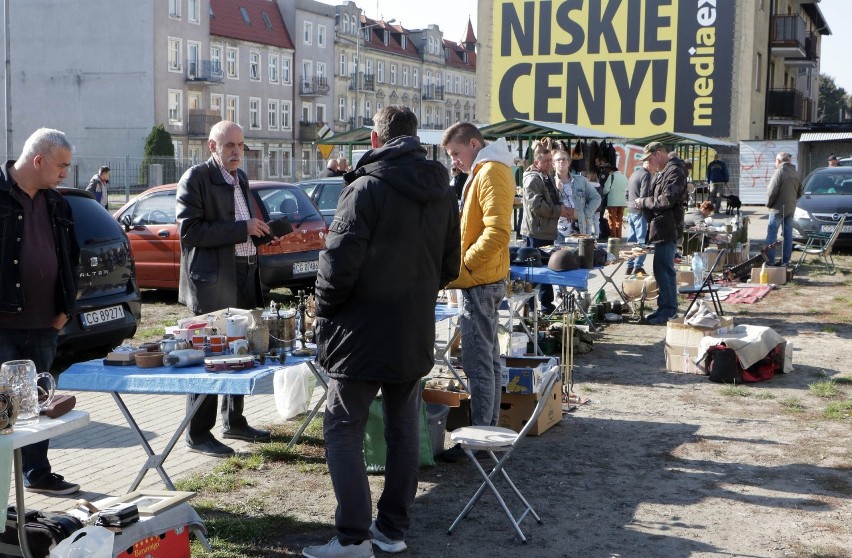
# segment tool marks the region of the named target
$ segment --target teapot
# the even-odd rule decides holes
[[[0,385],[6,384],[20,400],[20,405],[16,424],[20,426],[31,425],[37,422],[41,411],[51,403],[55,392],[55,381],[52,375],[47,372],[37,373],[35,363],[30,360],[14,360],[3,363],[0,367]],[[42,380],[49,386],[46,390],[39,385]],[[42,402],[40,395],[47,395]]]
[[[229,338],[245,338],[247,332],[249,317],[244,315],[229,315],[226,319],[226,336]]]

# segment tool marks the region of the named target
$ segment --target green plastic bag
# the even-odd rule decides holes
[[[383,473],[385,469],[387,448],[384,436],[384,421],[382,401],[381,397],[377,397],[371,404],[366,428],[364,444],[364,453],[367,470],[370,474]],[[429,434],[425,403],[421,401],[420,410],[420,466],[435,466]]]

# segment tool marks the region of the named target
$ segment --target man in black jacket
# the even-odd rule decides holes
[[[377,113],[371,137],[372,149],[361,158],[356,169],[344,177],[350,183],[344,188],[320,258],[316,287],[316,321],[319,363],[330,375],[324,422],[327,461],[338,504],[336,515],[337,537],[327,544],[303,549],[306,557],[348,556],[373,557],[371,541],[388,553],[406,550],[404,538],[410,523],[409,511],[416,492],[419,455],[420,380],[434,367],[435,303],[438,291],[457,276],[460,266],[460,240],[458,206],[455,194],[449,189],[447,171],[440,163],[426,159],[426,152],[416,135],[417,118],[406,106],[387,106]],[[369,407],[381,387],[384,410],[387,459],[384,490],[378,502],[378,517],[371,524],[371,498],[362,449]]]
[[[73,148],[61,131],[43,128],[33,133],[25,143],[18,161],[8,161],[0,170],[0,264],[3,270],[0,280],[0,362],[22,359],[34,361],[38,371],[49,371],[55,356],[59,333],[75,311],[77,291],[77,266],[79,250],[74,233],[72,212],[69,203],[54,188],[66,178],[71,163]],[[79,485],[64,480],[62,476],[52,472],[48,457],[48,439],[21,448],[24,483],[28,491],[56,496],[71,494],[79,490]]]

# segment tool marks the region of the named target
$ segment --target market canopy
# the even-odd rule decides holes
[[[550,136],[558,138],[609,139],[621,137],[620,135],[597,129],[588,128],[574,124],[517,119],[512,119],[481,127],[480,130],[485,138],[491,140],[502,137],[509,138],[520,137],[537,138]]]
[[[738,144],[729,142],[716,138],[695,134],[671,132],[663,132],[656,134],[640,138],[627,139],[626,143],[635,145],[644,146],[652,142],[659,142],[664,144],[673,146],[692,145],[715,148],[720,147],[737,147]]]

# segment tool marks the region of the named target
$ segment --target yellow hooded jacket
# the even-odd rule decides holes
[[[509,255],[508,246],[512,224],[512,214],[515,192],[515,183],[511,167],[514,160],[505,139],[501,138],[483,147],[477,155],[469,178],[463,190],[460,222],[461,232],[461,264],[459,277],[447,287],[452,288],[466,288],[493,283],[507,277],[509,270]]]

